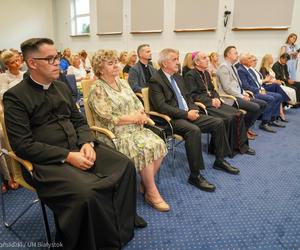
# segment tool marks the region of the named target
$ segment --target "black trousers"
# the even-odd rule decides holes
[[[296,90],[297,102],[300,102],[300,82],[295,81],[294,84],[286,84],[287,86],[292,88]]]
[[[245,126],[244,116],[243,115],[240,111],[233,107],[225,104],[222,104],[219,108],[211,107],[207,107],[208,114],[214,117],[222,118],[224,122],[227,133],[227,136],[231,151],[233,155],[231,156],[233,156],[237,153],[244,153],[248,150],[249,146],[248,145],[247,130]]]
[[[57,220],[58,228],[63,245],[63,249],[85,249],[89,250],[106,249],[119,249],[132,239],[134,234],[134,219],[136,212],[136,174],[134,165],[127,157],[106,146],[101,144],[95,147],[97,158],[94,167],[86,171],[81,170],[67,164],[47,165],[34,164],[34,169],[33,180],[39,196],[53,212]]]
[[[199,174],[201,169],[204,169],[204,165],[202,153],[201,133],[211,133],[212,137],[211,142],[214,147],[216,157],[222,159],[226,156],[230,155],[231,153],[227,137],[226,129],[224,123],[222,119],[200,114],[200,116],[197,120],[193,121],[182,119],[178,119],[172,120],[172,125],[175,133],[183,136],[185,140],[185,144],[186,152],[191,173],[191,177],[197,177]]]
[[[249,101],[247,101],[241,98],[237,98],[237,101],[240,109],[247,111],[247,113],[244,118],[245,122],[246,129],[249,129],[255,122],[263,112],[265,109],[267,105],[268,104],[264,101],[259,99],[252,99]],[[233,107],[237,107],[235,103],[234,103]]]

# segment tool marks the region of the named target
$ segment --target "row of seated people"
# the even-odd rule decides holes
[[[22,52],[29,69],[29,75],[19,84],[4,93],[4,109],[8,135],[14,150],[18,156],[33,162],[34,166],[33,178],[40,198],[52,209],[57,219],[60,236],[67,248],[85,246],[84,249],[97,249],[104,246],[121,246],[132,238],[132,228],[135,222],[135,174],[132,170],[132,163],[123,156],[95,141],[89,130],[85,121],[75,107],[69,88],[55,80],[59,77],[59,57],[51,39],[31,39],[21,44]],[[211,150],[216,156],[213,168],[232,174],[239,174],[239,169],[226,162],[225,157],[232,156],[236,152],[254,155],[255,151],[248,146],[247,131],[242,112],[229,106],[225,106],[216,92],[208,90],[208,85],[211,84],[210,75],[206,74],[207,56],[200,51],[194,55],[195,67],[199,62],[199,75],[196,71],[193,77],[202,79],[206,92],[207,107],[210,103],[219,107],[220,112],[211,111],[211,115],[201,114],[192,97],[183,78],[178,74],[179,66],[178,52],[173,49],[163,49],[159,56],[160,70],[152,72],[152,66],[146,64],[139,69],[147,77],[153,73],[145,85],[133,84],[128,85],[126,81],[119,79],[119,68],[116,52],[108,50],[100,50],[93,57],[92,66],[97,79],[90,90],[89,103],[96,125],[112,130],[116,134],[115,144],[117,150],[130,159],[141,176],[141,187],[145,194],[145,201],[159,211],[169,211],[170,207],[161,196],[155,184],[154,178],[167,151],[164,141],[152,132],[142,126],[149,120],[141,103],[130,87],[149,88],[150,103],[153,110],[170,116],[174,132],[184,137],[187,156],[190,169],[189,183],[204,191],[215,191],[215,186],[207,181],[200,173],[204,166],[201,141],[201,132],[212,134]],[[95,232],[103,231],[102,227],[106,229],[103,237],[98,237]],[[151,56],[147,45],[140,48]],[[113,195],[115,199],[113,204],[107,200]],[[116,235],[116,227],[124,232]],[[86,228],[90,229],[94,233],[84,232]],[[136,65],[129,70],[129,80],[132,71]],[[215,110],[212,104],[209,110]],[[79,219],[74,223],[74,217]]]
[[[246,62],[244,56],[242,59],[244,63],[243,65],[239,63],[237,65],[237,53],[234,59],[225,59],[225,62],[232,60],[229,65],[235,65],[236,68],[234,72],[228,72],[238,76],[237,81],[244,90],[251,90],[247,81],[250,79],[255,89],[257,88],[261,91],[267,90],[270,92],[278,92],[281,96],[281,103],[286,104],[291,104],[297,107],[299,100],[300,92],[299,94],[300,87],[299,83],[289,78],[289,74],[287,68],[287,63],[289,55],[285,53],[281,56],[280,60],[273,65],[274,73],[271,67],[272,63],[272,58],[270,55],[266,55],[263,59],[264,66],[261,69],[262,75],[255,70],[256,63],[256,59],[253,55],[250,62]],[[139,92],[141,88],[147,86],[149,80],[156,70],[148,62],[151,58],[151,50],[149,45],[142,45],[138,50],[139,61],[130,71],[128,81],[135,92]],[[261,128],[269,132],[275,132],[275,129],[270,128],[269,123],[276,126],[280,125],[275,118],[285,121],[284,112],[281,104],[279,106],[279,115],[276,115],[275,110],[270,117],[269,106],[266,111],[267,116],[263,122]],[[225,93],[241,98],[241,93],[237,93],[236,90],[231,90],[231,85],[236,83],[231,83],[232,79],[223,79],[217,78],[219,84],[225,85],[225,89],[229,89]],[[194,68],[196,64],[194,60],[196,53],[191,53],[191,60],[190,67]],[[184,67],[182,72],[184,77],[191,68]],[[254,112],[248,112],[251,113],[246,116],[246,123],[251,122],[249,116]],[[218,68],[216,68],[213,74],[213,78],[216,78],[216,73]],[[211,57],[216,59],[216,55],[214,52]],[[260,102],[260,106],[264,106],[265,103]],[[246,75],[249,78],[243,76],[246,69]],[[227,102],[232,105],[233,104],[232,100]],[[218,67],[224,68],[224,65],[219,65]],[[247,69],[243,66],[248,63]],[[248,74],[248,67],[251,73]],[[209,71],[208,66],[205,71]],[[260,107],[261,111],[264,107]],[[249,134],[249,138],[253,139]],[[275,86],[276,84],[280,86]]]
[[[20,55],[17,51],[11,50],[6,50],[1,53],[0,60],[4,67],[4,72],[0,74],[0,99],[2,102],[3,95],[8,89],[14,86],[20,82],[23,78],[24,71],[21,70],[23,64],[22,59]],[[7,163],[3,156],[1,157],[0,168],[1,177],[3,178],[3,182],[1,188],[1,192],[6,192],[8,188],[15,190],[19,188],[19,184],[15,182],[12,173],[11,165]],[[3,136],[2,128],[0,128],[0,146],[4,145],[3,144]]]

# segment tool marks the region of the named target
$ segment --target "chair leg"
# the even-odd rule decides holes
[[[175,140],[176,140],[174,136],[171,141],[172,159],[173,163],[172,161],[172,173],[174,177],[175,175]]]
[[[160,169],[159,167],[157,174],[157,183],[160,184]]]
[[[31,202],[30,203],[10,224],[7,220],[6,216],[6,212],[5,203],[4,195],[1,191],[1,195],[2,211],[2,215],[4,226],[9,229],[27,212],[31,207],[39,201],[39,199],[36,199]],[[2,183],[2,177],[1,179],[1,185]]]
[[[209,154],[209,147],[210,139],[210,135],[208,132],[207,137],[207,154]]]
[[[46,238],[47,245],[49,245],[49,249],[53,249],[52,248],[50,244],[52,242],[51,239],[49,225],[45,207],[45,205],[37,198],[30,202],[30,204],[13,220],[10,224],[7,220],[6,215],[5,200],[4,195],[1,191],[1,207],[2,213],[3,223],[6,228],[11,229],[14,224],[30,209],[33,205],[40,201],[42,212],[44,226]],[[0,179],[0,184],[2,185],[3,180],[1,176]]]
[[[49,224],[46,211],[45,205],[41,200],[40,202],[42,213],[44,229],[46,238],[46,243],[50,244],[49,245],[49,249],[53,249],[52,248],[50,245],[51,241],[52,243],[50,231]]]
[[[4,194],[2,193],[2,189],[1,192],[1,205],[2,217],[4,225],[5,225],[6,218],[6,214],[4,200]],[[3,183],[3,178],[1,174],[0,178],[0,182],[1,188]]]

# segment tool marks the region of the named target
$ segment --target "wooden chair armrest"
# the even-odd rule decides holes
[[[155,124],[155,122],[150,118],[148,118],[148,120],[147,124],[151,126],[154,126]]]
[[[247,92],[252,98],[254,96],[253,92],[249,91],[250,90],[245,90],[246,94]]]
[[[171,118],[168,116],[154,111],[150,111],[149,114],[150,115],[156,116],[161,118],[165,120],[166,122],[170,123],[171,122]]]
[[[206,107],[203,103],[199,102],[195,102],[193,103],[199,107],[199,108],[203,109],[206,115],[208,115],[208,113]]]
[[[140,93],[136,92],[135,95],[141,99],[143,100],[143,95]]]
[[[109,130],[108,129],[95,126],[91,126],[90,128],[93,132],[94,131],[104,134],[109,138],[112,140],[113,139],[115,139],[115,135]]]
[[[240,112],[244,115],[248,114],[247,113],[247,111],[242,109],[239,109]]]
[[[195,102],[193,103],[204,110],[206,110],[206,107],[203,103],[199,102]]]
[[[234,100],[236,100],[236,97],[235,97],[231,95],[224,94],[220,94],[220,97],[226,98]]]
[[[2,149],[2,152],[7,155],[21,164],[25,167],[27,171],[31,172],[33,171],[33,167],[32,163],[26,160],[24,160],[21,158],[15,155],[15,153],[11,151],[7,151]]]

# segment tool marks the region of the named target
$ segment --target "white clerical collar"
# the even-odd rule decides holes
[[[30,76],[31,80],[33,81],[39,85],[41,85],[42,86],[44,90],[48,90],[51,85],[51,82],[47,84],[44,84],[40,83],[33,79],[31,75]]]

